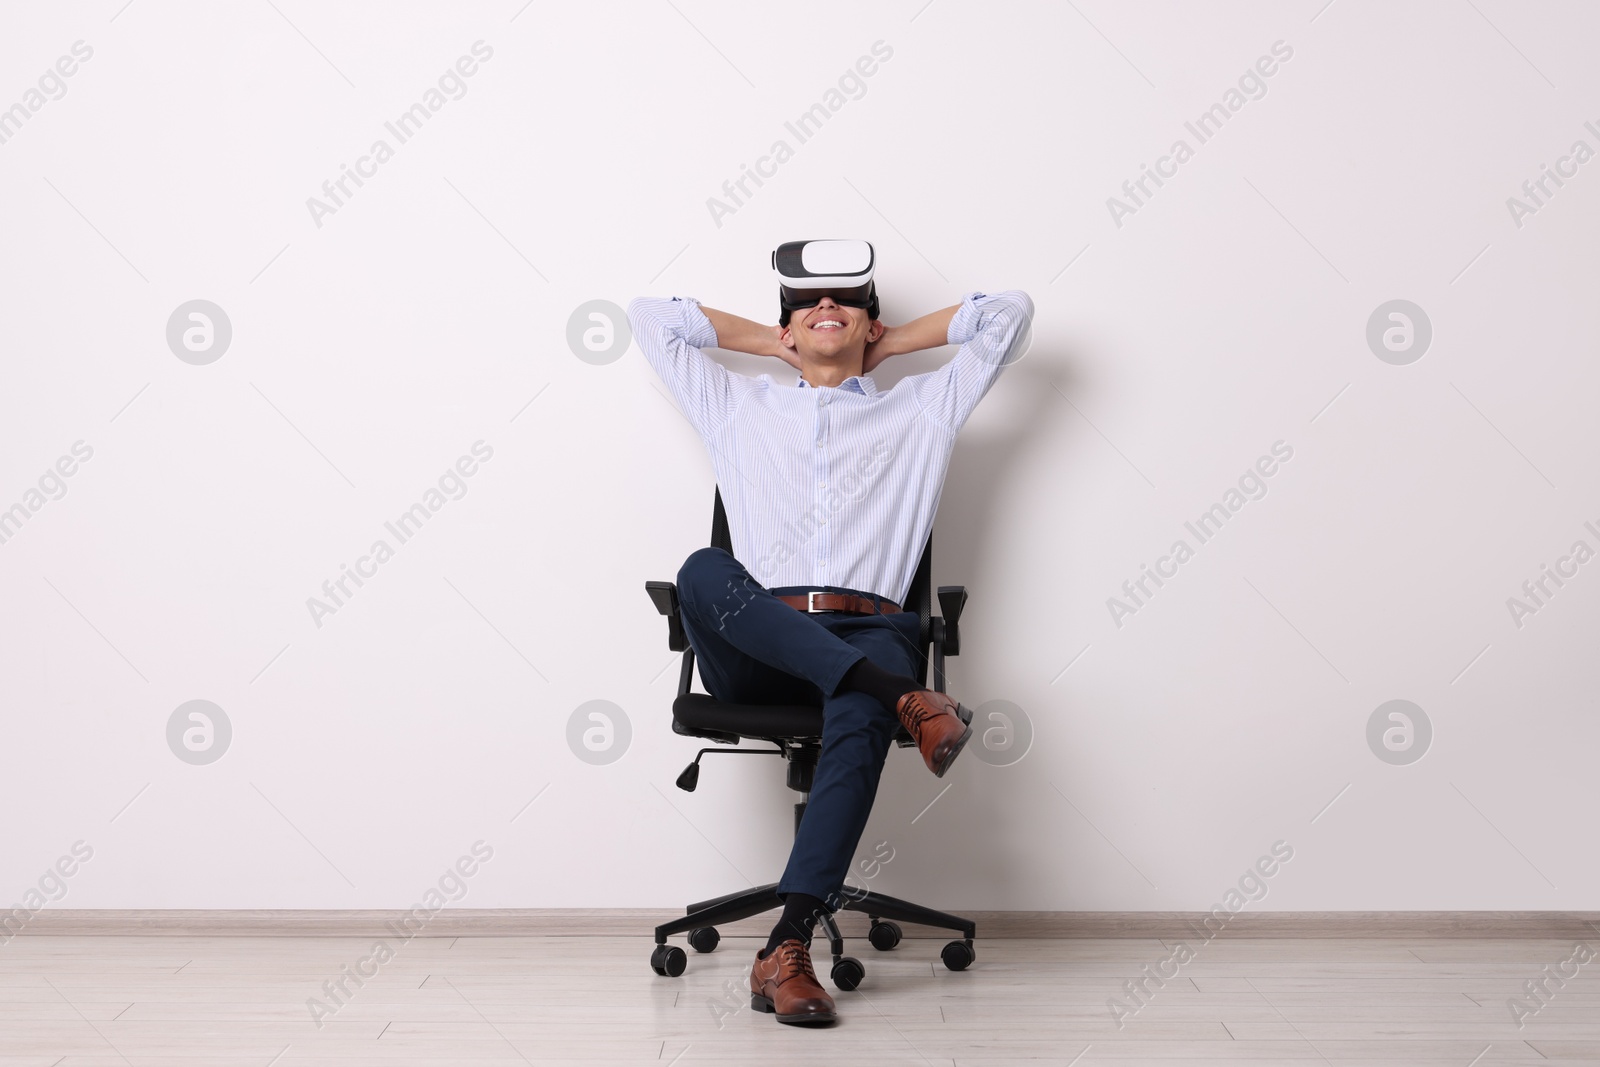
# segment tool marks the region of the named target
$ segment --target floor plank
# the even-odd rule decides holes
[[[758,939],[728,936],[713,954],[690,953],[689,971],[678,979],[656,977],[647,967],[650,939],[594,936],[390,938],[391,959],[371,965],[376,939],[340,937],[45,936],[13,939],[0,950],[0,1067],[399,1065],[654,1064],[739,1063],[1000,1067],[1215,1064],[1380,1067],[1388,1065],[1594,1064],[1600,1054],[1600,963],[1585,966],[1537,1006],[1523,987],[1571,956],[1573,942],[1556,939],[1234,939],[1191,945],[1193,957],[1175,973],[1165,964],[1177,942],[1149,938],[979,940],[979,961],[967,972],[949,973],[937,959],[943,939],[908,938],[890,954],[850,941],[869,974],[860,991],[835,993],[842,1022],[824,1031],[785,1027],[749,1009],[745,982]],[[1538,1010],[1518,1025],[1506,1003],[1513,997]]]

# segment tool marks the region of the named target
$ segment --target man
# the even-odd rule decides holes
[[[772,327],[703,306],[694,298],[635,299],[628,310],[633,335],[708,449],[727,513],[733,553],[705,547],[691,554],[676,577],[683,621],[707,688],[716,699],[734,702],[822,704],[825,726],[811,794],[778,890],[785,908],[751,970],[752,1005],[786,1023],[828,1023],[836,1018],[834,1002],[815,977],[808,950],[818,916],[837,908],[851,857],[870,813],[886,753],[898,726],[904,723],[930,770],[942,777],[971,734],[954,701],[915,682],[919,619],[900,608],[931,530],[955,436],[1005,366],[1021,355],[1034,308],[1025,292],[970,293],[957,304],[893,328],[880,322],[866,242],[811,242],[866,247],[866,280],[825,276],[780,287],[780,324]],[[891,355],[960,344],[956,357],[939,370],[908,377],[881,393],[869,374]],[[701,352],[709,347],[781,359],[801,372],[795,387],[733,373]]]

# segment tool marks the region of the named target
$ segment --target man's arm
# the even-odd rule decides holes
[[[700,351],[717,343],[716,333],[693,297],[647,298],[632,299],[627,310],[630,327],[645,356],[674,397],[681,412],[704,438],[713,434],[732,411],[735,404],[733,374]]]
[[[715,431],[736,406],[739,382],[749,380],[732,373],[701,351],[710,346],[749,354],[773,356],[789,362],[792,354],[777,341],[777,327],[765,326],[715,309],[705,308],[693,297],[640,298],[631,301],[627,309],[630,326],[648,361],[672,393],[681,411],[704,437]]]
[[[863,373],[868,373],[889,357],[943,346],[949,343],[948,334],[951,321],[962,305],[958,304],[945,309],[931,313],[898,327],[887,326],[877,341],[869,344],[866,349]]]
[[[906,332],[899,343],[933,341],[921,347],[953,343],[961,346],[956,356],[941,369],[906,379],[927,416],[953,432],[958,431],[1006,366],[1020,358],[1030,335],[1033,303],[1025,292],[1013,290],[990,295],[980,292],[969,293],[956,307],[931,314],[899,328]],[[940,320],[947,325],[944,339],[933,337]]]
[[[799,369],[798,355],[781,343],[782,326],[761,324],[723,311],[701,307],[703,312],[714,328],[717,347],[729,351],[778,358]]]

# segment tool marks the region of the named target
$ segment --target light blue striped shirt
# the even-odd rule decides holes
[[[1021,290],[991,295],[975,291],[965,296],[948,329],[948,343],[962,346],[951,362],[934,371],[905,378],[883,393],[868,375],[848,377],[839,387],[782,386],[766,373],[754,378],[731,372],[700,350],[717,345],[716,331],[694,298],[635,298],[627,309],[633,336],[705,443],[727,513],[734,555],[763,587],[834,586],[874,593],[902,605],[932,527],[956,434],[1006,366],[1023,355],[1034,307]]]

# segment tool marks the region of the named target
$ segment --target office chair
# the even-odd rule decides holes
[[[701,749],[676,781],[680,789],[693,792],[698,781],[700,759],[709,754],[756,754],[781,756],[787,763],[787,786],[802,795],[793,808],[796,833],[805,810],[820,749],[824,718],[821,705],[725,704],[708,695],[691,692],[695,655],[682,625],[675,582],[648,581],[645,589],[659,612],[668,618],[669,650],[683,652],[678,691],[673,706],[673,732],[736,747],[742,739],[769,742],[774,748]],[[713,952],[721,937],[715,926],[783,907],[774,882],[688,905],[686,916],[656,927],[651,966],[659,976],[679,977],[687,967],[687,953],[667,943],[668,936],[688,930],[688,943],[699,953]],[[960,932],[962,937],[945,945],[940,956],[949,970],[964,971],[974,960],[974,922],[876,892],[845,885],[840,908],[867,913],[870,922],[869,943],[881,952],[895,948],[903,934],[896,920]],[[916,613],[921,621],[917,681],[926,686],[930,644],[935,691],[945,692],[944,656],[959,654],[958,621],[968,595],[963,586],[942,586],[937,590],[943,617],[930,615],[931,534],[902,609]],[[857,989],[866,971],[859,960],[844,955],[843,940],[831,913],[821,917],[833,957],[831,979],[840,990]],[[733,552],[719,488],[715,496],[711,545]],[[901,749],[916,744],[902,724],[893,739]],[[971,712],[963,708],[963,718],[970,722]]]

